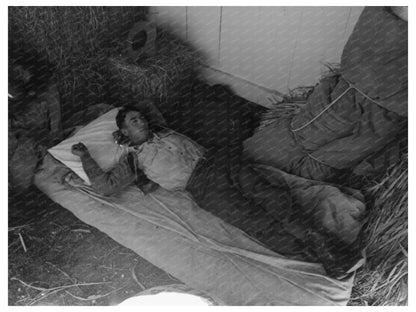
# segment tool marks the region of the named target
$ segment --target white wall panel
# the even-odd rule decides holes
[[[222,13],[221,30],[221,40],[220,44],[221,48],[219,62],[222,70],[243,76],[250,80],[256,80],[256,64],[263,64],[258,58],[262,48],[256,44],[257,38],[261,35],[258,27],[260,7],[223,7]]]
[[[267,49],[261,49],[263,64],[258,75],[261,77],[259,81],[261,84],[276,90],[283,92],[287,91],[287,84],[289,80],[294,57],[298,43],[298,39],[302,24],[303,9],[300,7],[276,7],[272,8],[263,8],[261,17],[265,20],[260,24],[272,30],[268,32],[271,36],[266,37],[266,40],[260,40],[258,44],[267,46]]]
[[[234,77],[243,84],[249,81],[252,89],[256,84],[263,90],[271,89],[283,93],[298,86],[313,85],[318,81],[324,68],[323,63],[339,63],[343,48],[354,27],[363,7],[273,7],[153,7],[157,13],[157,21],[160,25],[167,26],[179,34],[207,56],[207,64],[216,68],[225,73],[228,78]]]
[[[202,55],[206,57],[208,64],[214,65],[218,65],[219,47],[220,21],[221,7],[187,7],[187,18],[188,40],[190,42],[200,51]]]
[[[162,27],[167,29],[184,40],[188,39],[187,38],[186,13],[186,6],[167,6],[165,7],[162,6],[158,7],[152,7],[152,20]]]
[[[319,80],[322,71],[325,67],[322,63],[339,63],[341,53],[343,48],[340,44],[344,36],[350,9],[343,7],[303,7],[301,26],[297,39],[297,43],[290,71],[290,75],[287,86],[291,88],[302,85],[313,85]]]
[[[240,8],[228,7],[223,9],[222,28],[221,57],[220,61],[222,70],[228,71],[244,77],[261,85],[275,89],[281,89],[286,86],[289,77],[291,64],[294,53],[301,24],[300,23],[302,16],[302,8],[290,7],[254,7]]]

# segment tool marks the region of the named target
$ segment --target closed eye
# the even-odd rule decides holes
[[[129,123],[134,124],[136,124],[140,119],[140,121],[144,121],[144,118],[141,116],[132,116],[130,120],[129,119]]]

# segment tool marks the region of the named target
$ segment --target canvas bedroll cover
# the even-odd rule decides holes
[[[146,196],[135,188],[130,188],[118,198],[106,198],[98,196],[87,189],[76,188],[62,182],[70,170],[47,154],[35,178],[35,184],[54,201],[69,210],[82,221],[95,227],[108,235],[119,243],[129,248],[145,259],[179,279],[190,287],[205,293],[221,305],[345,305],[350,297],[353,274],[341,281],[325,276],[322,265],[291,260],[267,249],[241,231],[198,207],[188,194],[183,192],[169,192],[160,188],[156,192]]]

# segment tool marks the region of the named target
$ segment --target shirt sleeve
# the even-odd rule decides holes
[[[83,156],[81,159],[83,167],[89,179],[90,179],[92,188],[98,193],[108,196],[118,192],[135,182],[135,177],[133,155],[130,153],[123,156],[115,167],[106,172],[101,169],[93,158],[88,154]]]

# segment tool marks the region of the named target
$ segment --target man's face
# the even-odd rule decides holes
[[[149,135],[148,123],[140,113],[135,111],[131,111],[126,114],[123,127],[121,130],[124,135],[128,136],[131,141],[131,143],[136,145],[144,143],[148,139]]]

